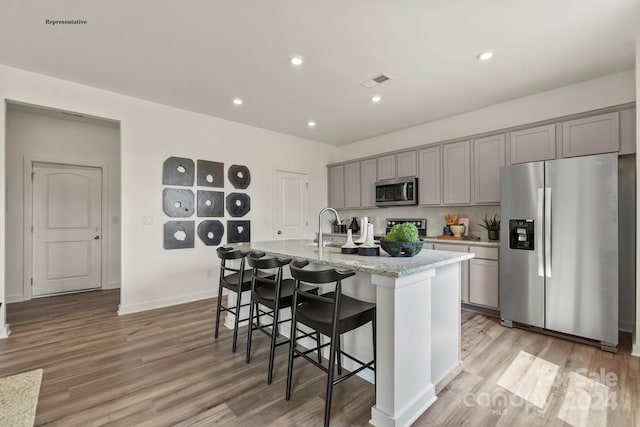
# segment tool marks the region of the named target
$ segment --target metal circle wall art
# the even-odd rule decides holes
[[[228,213],[233,217],[241,217],[247,214],[250,210],[250,198],[247,194],[241,193],[229,193],[226,198],[226,208]]]
[[[228,179],[231,183],[236,189],[246,189],[250,185],[251,181],[251,177],[249,169],[243,165],[231,165],[228,171]]]

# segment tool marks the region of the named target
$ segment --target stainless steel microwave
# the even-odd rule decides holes
[[[418,204],[418,188],[417,177],[407,177],[394,179],[376,181],[376,206],[416,205]]]

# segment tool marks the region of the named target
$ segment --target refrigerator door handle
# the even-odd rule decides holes
[[[545,190],[545,198],[544,202],[545,210],[545,216],[544,220],[545,224],[545,235],[544,237],[545,241],[545,265],[546,277],[550,278],[552,273],[551,254],[552,230],[552,220],[551,209],[552,197],[551,188],[547,187]]]
[[[545,273],[544,268],[544,259],[543,230],[542,226],[544,213],[544,196],[543,189],[539,188],[537,191],[537,213],[535,231],[535,244],[537,256],[538,276],[544,277]]]

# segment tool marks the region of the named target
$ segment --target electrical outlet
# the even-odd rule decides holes
[[[207,269],[206,272],[206,278],[212,278],[213,276],[213,270],[211,269]]]
[[[145,225],[151,225],[153,222],[152,217],[148,215],[142,217],[142,224]]]

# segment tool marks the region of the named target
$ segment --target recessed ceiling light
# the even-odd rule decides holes
[[[381,100],[381,96],[377,95],[375,95],[371,97],[371,101],[374,103],[379,103]]]
[[[301,57],[297,56],[293,56],[290,61],[292,65],[298,66],[302,64],[303,63],[303,59]]]
[[[310,121],[306,124],[310,127],[315,127],[316,125],[315,121]]]
[[[486,61],[492,58],[493,56],[493,52],[487,51],[483,52],[480,52],[477,56],[478,59],[482,61]]]
[[[240,98],[234,98],[233,101],[234,104],[239,106],[243,104],[243,100]]]

